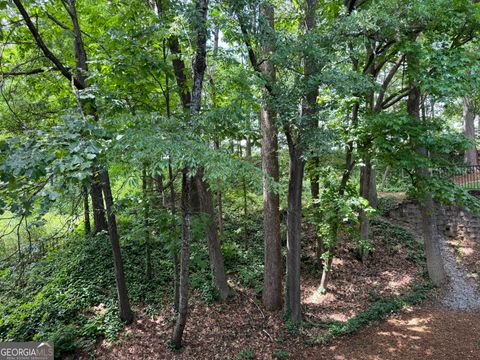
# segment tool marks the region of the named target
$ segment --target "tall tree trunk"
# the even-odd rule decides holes
[[[313,203],[312,206],[314,209],[318,209],[318,204],[315,200],[319,199],[320,190],[319,183],[319,177],[316,172],[316,170],[320,165],[320,161],[318,157],[316,157],[311,161],[311,166],[309,180],[310,178],[310,190]],[[316,265],[321,269],[323,268],[323,264],[322,255],[324,251],[324,247],[323,240],[319,235],[315,235],[315,257]]]
[[[355,162],[353,158],[354,143],[351,141],[346,145],[345,164],[345,168],[343,172],[338,191],[339,198],[343,197],[354,168]],[[321,282],[319,287],[322,292],[326,292],[328,282],[332,268],[335,248],[331,246],[327,248],[328,252],[328,256],[325,260],[322,269],[322,273]],[[339,230],[340,212],[338,207],[334,208],[336,221],[332,231],[332,237],[337,240],[339,236]],[[358,119],[358,104],[354,104],[352,114],[352,123],[355,127]]]
[[[163,180],[163,175],[161,174],[159,174],[154,177],[155,182],[155,190],[158,194],[161,202],[161,204],[164,208],[166,205],[166,201],[165,190]]]
[[[130,306],[127,287],[125,279],[119,237],[117,229],[116,219],[113,208],[113,199],[108,171],[105,169],[100,169],[99,174],[105,199],[108,219],[109,235],[111,243],[113,255],[118,298],[119,302],[119,308],[120,318],[127,323],[131,323],[133,319],[133,315]]]
[[[219,289],[221,298],[223,300],[227,298],[229,294],[229,288],[227,283],[227,279],[224,267],[224,263],[219,241],[217,235],[217,225],[215,220],[215,216],[213,198],[213,193],[209,190],[208,185],[202,178],[203,175],[200,169],[195,178],[200,197],[201,210],[208,218],[208,226],[207,237],[209,257],[211,270],[216,287]]]
[[[217,194],[217,207],[218,215],[217,213],[218,221],[218,228],[221,239],[224,235],[224,231],[223,212],[223,198],[222,191],[218,189]]]
[[[93,232],[95,234],[102,232],[108,232],[108,226],[105,214],[104,199],[103,200],[102,187],[100,181],[98,177],[98,170],[96,166],[92,176],[92,182],[90,190],[92,202],[93,216],[93,221],[94,225]]]
[[[249,234],[248,217],[248,213],[247,184],[245,176],[243,176],[242,179],[243,200],[243,207],[244,227],[243,231],[244,237],[244,245],[247,250],[249,243]]]
[[[217,192],[217,205],[218,227],[221,239],[224,235],[223,209],[223,205],[222,192],[223,191],[219,190]],[[217,151],[220,147],[220,143],[217,139],[214,143],[214,146]],[[218,38],[216,38],[216,41],[218,41]],[[218,30],[218,26],[216,29]],[[215,35],[218,36],[218,34]],[[218,48],[218,43],[217,46]]]
[[[82,190],[83,203],[84,213],[84,219],[85,235],[87,236],[91,234],[90,214],[89,205],[88,187],[83,185]]]
[[[94,232],[108,230],[112,246],[119,303],[120,317],[127,323],[132,321],[133,315],[130,308],[127,290],[124,277],[123,268],[115,216],[113,212],[113,201],[108,171],[97,165],[92,170],[92,180],[91,189],[92,205],[94,217]],[[66,66],[53,54],[44,42],[37,28],[31,19],[20,0],[13,0],[40,51],[44,54],[47,59],[51,61],[64,77],[79,91],[87,89],[86,77],[88,70],[86,52],[78,19],[75,0],[66,0],[62,3],[66,9],[71,19],[73,27],[74,41],[73,47],[76,64],[73,73],[70,67]],[[80,99],[80,111],[83,116],[88,116],[92,117],[94,122],[98,119],[97,110],[95,106],[95,99]],[[105,219],[105,208],[103,200],[103,196],[105,196],[105,202],[108,214],[108,225]]]
[[[290,169],[288,191],[287,233],[287,282],[286,286],[287,292],[286,301],[286,312],[290,319],[295,322],[301,321],[301,309],[300,302],[301,298],[300,269],[301,247],[302,198],[304,163],[301,152],[297,144],[291,144],[291,140],[289,141]]]
[[[310,56],[304,56],[304,69],[305,81],[308,89],[305,98],[302,102],[302,115],[305,119],[307,124],[306,129],[299,129],[296,137],[292,132],[291,128],[287,128],[286,134],[289,151],[290,163],[288,193],[287,230],[287,277],[286,312],[292,322],[301,322],[301,271],[300,267],[301,253],[301,234],[302,212],[302,195],[304,172],[304,164],[302,148],[306,133],[303,133],[314,129],[317,125],[317,121],[315,117],[316,111],[316,101],[318,93],[318,86],[309,84],[311,77],[316,71],[316,61],[310,58]],[[316,0],[307,0],[305,3],[305,13],[304,30],[306,34],[313,31],[316,26],[315,16]]]
[[[435,208],[431,193],[428,190],[425,185],[425,181],[429,174],[428,169],[421,167],[417,170],[420,177],[417,186],[421,187],[418,189],[421,195],[420,204],[425,251],[427,260],[427,269],[430,277],[434,284],[441,285],[446,281],[446,275],[442,259],[436,223],[435,212]],[[420,114],[420,89],[414,80],[410,78],[409,85],[410,89],[407,102],[407,110],[410,116],[417,121],[421,121]],[[415,68],[418,62],[414,55],[409,55],[409,67]],[[416,149],[418,154],[424,157],[428,156],[426,149],[423,147]]]
[[[188,307],[189,267],[190,218],[190,198],[191,180],[188,174],[188,167],[183,170],[182,185],[182,248],[179,297],[179,307],[177,319],[173,331],[171,340],[173,345],[177,349],[181,347],[184,328],[187,320]],[[204,77],[206,66],[207,18],[208,4],[208,0],[196,0],[197,21],[195,22],[196,28],[196,41],[197,45],[195,59],[193,66],[193,82],[191,95],[190,112],[190,116],[197,115],[200,111],[201,107],[202,91]],[[185,67],[182,60],[178,59],[181,64],[177,63],[182,69],[174,69],[175,74],[177,79],[177,83],[186,78],[184,71]],[[187,104],[184,99],[182,101],[184,108]],[[177,47],[177,52],[172,51],[175,55],[180,52]],[[185,88],[179,85],[180,90]],[[182,74],[177,72],[181,70]]]
[[[179,300],[177,320],[173,329],[171,341],[173,346],[177,349],[181,348],[182,344],[182,339],[187,319],[188,311],[189,281],[189,272],[190,226],[190,202],[189,195],[190,193],[191,179],[188,173],[188,169],[184,168],[182,176],[182,196],[181,200],[182,220],[182,242],[180,278],[179,291]]]
[[[264,234],[264,278],[262,300],[266,310],[279,310],[282,306],[282,267],[280,228],[279,195],[273,190],[269,180],[278,181],[279,177],[278,146],[277,137],[276,114],[269,103],[269,93],[268,89],[263,89],[263,101],[261,111],[262,149],[261,147],[262,169],[264,173],[263,182],[263,196],[264,218],[263,226]],[[274,27],[274,11],[272,6],[263,2],[260,6],[260,13],[263,18],[260,22],[263,41],[261,47],[263,62],[260,66],[260,70],[267,79],[269,84],[274,84],[276,75],[274,65],[269,59],[273,51],[272,41],[268,39],[273,31]]]
[[[72,21],[74,37],[73,40],[73,46],[76,63],[76,79],[78,83],[77,90],[82,91],[88,88],[86,78],[88,70],[88,66],[86,53],[81,30],[78,18],[75,1],[73,0],[67,0],[64,5]],[[93,178],[93,183],[91,187],[92,206],[94,213],[94,232],[108,231],[108,226],[105,215],[105,209],[103,195],[101,186],[96,178],[96,169],[94,169]],[[84,116],[90,116],[96,122],[98,119],[97,111],[94,99],[80,97],[79,101],[82,112]]]
[[[463,111],[464,129],[464,133],[466,137],[470,140],[475,141],[475,115],[472,109],[472,100],[464,96],[463,101]],[[465,151],[465,163],[470,166],[474,166],[478,165],[478,157],[476,148],[475,144]]]
[[[312,198],[312,200],[317,200],[319,197],[319,190],[320,192],[319,183],[319,176],[317,175],[315,170],[320,166],[320,161],[317,157],[312,160],[312,170],[310,176],[310,190]],[[318,206],[315,204],[314,202],[314,206]]]
[[[144,239],[146,266],[146,276],[150,281],[153,277],[152,263],[151,256],[150,221],[149,219],[150,213],[150,206],[148,180],[147,170],[147,166],[144,164],[142,172],[142,188],[143,196],[144,218],[144,229],[145,235]]]
[[[180,263],[178,253],[178,251],[174,245],[172,253],[174,269],[174,309],[178,312],[179,304],[179,299],[180,277]],[[171,233],[175,235],[176,229],[176,199],[174,181],[173,172],[171,164],[171,160],[169,157],[168,164],[168,168],[170,188],[170,198],[172,219],[171,220]]]
[[[370,231],[370,220],[367,214],[364,210],[360,210],[360,232],[361,242],[358,247],[358,254],[362,262],[366,262],[369,254],[368,250],[365,247],[365,242],[370,241],[369,237]],[[371,177],[374,176],[371,162],[368,157],[360,171],[360,194],[363,198],[368,200],[370,206],[372,187],[371,188],[372,181]]]

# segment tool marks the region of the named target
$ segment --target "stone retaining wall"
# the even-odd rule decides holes
[[[451,239],[462,240],[480,241],[480,217],[473,214],[458,206],[450,205],[436,205],[436,218],[438,231],[446,237]],[[395,207],[388,212],[387,217],[416,229],[421,233],[422,224],[422,220],[418,202],[415,200],[406,200]]]

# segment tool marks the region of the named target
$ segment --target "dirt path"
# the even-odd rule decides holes
[[[364,360],[414,360],[418,359],[447,360],[480,360],[480,313],[455,311],[430,305],[421,309],[405,313],[364,329],[352,336],[339,339],[334,342],[322,356],[311,354],[307,357],[297,357],[301,359]],[[319,349],[318,354],[324,352]]]

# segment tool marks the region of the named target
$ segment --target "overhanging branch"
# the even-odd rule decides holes
[[[55,66],[62,74],[65,77],[70,81],[73,81],[74,85],[79,89],[83,89],[84,87],[62,63],[50,50],[46,45],[40,35],[37,28],[36,28],[31,19],[20,0],[13,0],[13,1],[20,13],[37,44],[43,53]]]

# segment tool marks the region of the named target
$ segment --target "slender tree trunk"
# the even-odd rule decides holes
[[[326,292],[326,291],[328,284],[328,280],[329,280],[332,269],[331,269],[334,257],[331,253],[330,255],[325,263],[323,267],[321,279],[319,288],[320,288],[322,292]]]
[[[151,280],[153,277],[152,263],[151,254],[150,223],[149,219],[150,215],[150,204],[148,192],[149,192],[148,186],[147,171],[147,167],[145,164],[142,171],[142,189],[143,195],[144,217],[145,247],[146,269],[146,274],[147,278]]]
[[[420,205],[422,220],[422,227],[424,238],[424,243],[427,262],[427,269],[430,277],[434,284],[441,285],[446,281],[446,275],[441,254],[435,216],[435,208],[431,193],[428,190],[425,185],[425,180],[430,175],[426,168],[422,167],[418,169],[419,178],[417,186],[419,186],[419,191],[421,195],[420,201]],[[420,121],[420,89],[412,78],[409,84],[410,90],[407,102],[407,111],[416,121]],[[409,55],[409,67],[415,67],[417,63],[417,59],[412,56],[414,55]],[[423,147],[417,148],[417,153],[424,157],[428,156],[426,149]]]
[[[218,218],[218,227],[221,238],[223,238],[224,234],[224,230],[223,213],[223,197],[222,192],[223,191],[219,190],[217,192],[217,198]]]
[[[390,167],[388,166],[386,166],[384,173],[382,177],[382,180],[380,188],[383,190],[384,190],[385,186],[389,171]]]
[[[353,142],[349,142],[346,147],[345,164],[345,168],[343,172],[339,187],[338,192],[339,197],[343,197],[349,180],[350,180],[355,163],[353,156]],[[322,271],[322,275],[321,279],[320,288],[322,292],[326,292],[329,278],[332,270],[332,266],[334,255],[335,248],[329,245],[328,249],[328,256],[326,260],[323,265]],[[336,221],[335,225],[332,230],[332,237],[337,239],[339,235],[339,221],[342,221],[339,217],[339,208],[334,208]],[[357,121],[358,109],[358,104],[354,104],[352,115],[352,121],[355,125]]]
[[[227,298],[229,294],[229,288],[227,283],[227,279],[224,267],[224,263],[219,241],[217,235],[217,225],[215,220],[215,216],[213,200],[213,195],[205,181],[202,178],[203,175],[200,169],[195,178],[199,191],[201,208],[201,212],[205,214],[208,218],[208,226],[207,237],[210,265],[215,285],[219,289],[221,298],[223,300]]]
[[[174,308],[177,312],[179,308],[179,297],[180,275],[180,263],[177,248],[173,247],[172,255],[173,259],[174,271]],[[172,219],[171,220],[171,233],[175,235],[176,229],[176,219],[175,221],[176,213],[176,199],[174,181],[173,172],[171,164],[171,159],[169,158],[168,164],[168,168],[170,188],[170,198]]]
[[[319,199],[320,190],[319,183],[319,177],[316,173],[316,169],[320,166],[320,161],[317,157],[312,160],[312,168],[310,171],[310,190],[312,198],[313,203],[312,205],[314,209],[318,209],[318,204],[314,201]],[[317,266],[321,269],[323,268],[323,264],[322,255],[324,251],[324,247],[323,240],[319,235],[315,235],[315,259]]]
[[[312,199],[313,200],[317,200],[319,197],[319,189],[320,191],[319,184],[319,178],[317,174],[316,175],[316,170],[320,165],[320,161],[318,157],[317,157],[312,160],[312,166],[313,168],[310,175],[310,188]],[[316,206],[316,204],[313,205]]]
[[[96,234],[102,232],[108,232],[108,226],[105,214],[104,199],[103,200],[102,187],[100,181],[98,177],[98,170],[96,166],[92,176],[92,182],[90,191],[91,195],[92,202],[94,226],[93,233]]]
[[[123,266],[117,229],[115,216],[113,212],[113,201],[108,171],[96,165],[92,170],[92,178],[91,191],[92,205],[94,217],[94,232],[104,231],[108,231],[112,245],[120,313],[121,319],[128,323],[132,321],[133,315],[130,308],[127,290],[123,270]],[[76,63],[73,71],[62,63],[50,50],[44,42],[37,28],[31,19],[20,0],[13,0],[34,39],[38,47],[46,58],[50,60],[65,78],[79,91],[87,89],[86,77],[88,72],[87,59],[77,14],[76,4],[75,0],[66,0],[62,2],[67,11],[73,26],[74,41],[73,46]],[[98,117],[94,99],[80,99],[80,111],[85,118],[89,117],[96,121]],[[103,200],[103,196],[105,196],[105,202],[108,214],[108,225],[105,219],[105,208]]]
[[[243,198],[244,232],[244,240],[245,248],[248,248],[249,242],[250,231],[248,221],[248,211],[249,213],[248,204],[248,193],[249,187],[245,175],[242,180],[243,184]],[[251,161],[252,155],[252,146],[250,138],[247,137],[246,140],[245,153],[245,157],[247,161]]]
[[[243,176],[242,179],[243,200],[243,206],[244,226],[243,232],[244,236],[244,245],[247,250],[249,243],[249,238],[248,217],[248,211],[247,190],[247,184],[245,176]]]
[[[360,232],[361,242],[358,248],[358,254],[362,262],[366,262],[369,254],[366,248],[364,243],[369,241],[370,227],[370,220],[367,214],[364,210],[360,210]],[[372,166],[370,160],[371,159],[367,159],[364,166],[361,168],[360,185],[360,195],[365,199],[369,200],[370,205],[371,193],[371,182],[372,184],[371,176],[373,175],[372,170]]]
[[[301,322],[301,270],[300,266],[301,254],[301,235],[302,213],[302,195],[304,172],[304,164],[302,148],[302,143],[307,135],[302,128],[295,137],[290,128],[287,128],[286,134],[289,151],[290,163],[288,193],[287,230],[287,257],[286,312],[292,322]],[[318,86],[314,85],[308,84],[317,67],[315,61],[306,56],[304,57],[304,66],[305,82],[309,87],[304,100],[302,102],[302,117],[306,119],[307,130],[313,130],[317,126],[316,111],[316,101],[318,93]],[[307,0],[305,3],[305,34],[314,31],[316,25],[315,14],[316,0]]]
[[[220,232],[220,237],[223,238],[224,234],[223,210],[223,205],[222,192],[223,191],[219,190],[217,192],[217,198],[218,224],[219,234]],[[220,143],[218,140],[214,142],[214,146],[217,151],[220,147]],[[216,41],[218,41],[218,33],[216,33]],[[218,30],[218,26],[216,29]],[[218,48],[218,43],[217,46]]]
[[[182,217],[182,248],[181,265],[179,291],[179,300],[177,320],[173,329],[171,341],[173,346],[177,349],[181,348],[182,344],[182,339],[187,319],[188,311],[189,283],[189,267],[190,245],[190,202],[189,195],[190,193],[191,179],[188,173],[188,169],[184,168],[182,176],[182,197],[181,201]]]
[[[88,236],[91,234],[90,214],[89,205],[89,201],[88,190],[87,186],[83,186],[82,191],[83,202],[84,212],[84,217],[85,235]]]
[[[165,191],[163,180],[163,176],[160,174],[155,176],[155,190],[158,194],[161,202],[161,205],[165,207],[167,202],[166,200]]]
[[[301,309],[300,302],[301,298],[300,275],[301,239],[302,205],[302,194],[304,167],[304,163],[301,152],[297,145],[289,143],[290,163],[290,170],[288,190],[287,234],[287,283],[286,312],[290,319],[295,322],[301,321]]]
[[[122,255],[121,254],[120,241],[117,229],[116,219],[113,208],[113,199],[108,171],[105,169],[100,169],[99,174],[105,199],[108,219],[109,235],[111,243],[113,255],[118,298],[119,302],[119,308],[120,318],[127,323],[131,323],[133,319],[133,315],[130,306],[127,287],[124,274]]]
[[[262,298],[263,304],[267,310],[279,310],[282,306],[282,267],[280,225],[279,196],[272,188],[269,180],[279,181],[278,145],[277,137],[276,114],[268,103],[270,101],[267,89],[263,89],[263,100],[261,113],[262,150],[261,148],[262,169],[265,174],[263,178],[264,236],[264,280]],[[274,15],[273,6],[263,2],[260,6],[261,15],[264,19],[260,23],[262,36],[266,39],[262,42],[261,49],[263,62],[260,66],[261,73],[267,77],[269,83],[274,84],[276,75],[274,65],[269,59],[273,49],[272,42],[267,39],[271,34],[274,28]]]
[[[475,141],[475,115],[472,110],[471,98],[463,97],[463,111],[464,129],[464,133],[466,137],[470,140]],[[474,144],[473,146],[466,150],[465,155],[465,163],[470,166],[474,166],[478,165],[478,157],[476,147]]]
[[[182,248],[179,297],[179,307],[177,319],[173,331],[171,340],[173,345],[177,349],[181,347],[184,328],[187,320],[188,307],[189,267],[190,218],[190,198],[191,180],[188,174],[188,167],[183,170],[182,185]],[[202,91],[204,76],[206,68],[207,17],[208,5],[208,0],[197,0],[196,7],[198,17],[196,23],[196,41],[197,45],[195,59],[193,66],[193,82],[191,96],[190,111],[190,115],[195,115],[199,113],[201,108]],[[179,60],[181,69],[174,69],[175,74],[177,79],[177,83],[181,83],[182,78],[186,80],[185,71],[185,67],[183,61]],[[187,104],[184,99],[182,102],[185,108]],[[180,52],[178,48],[176,54]],[[178,87],[183,90],[183,86]],[[179,71],[183,72],[180,75]]]

